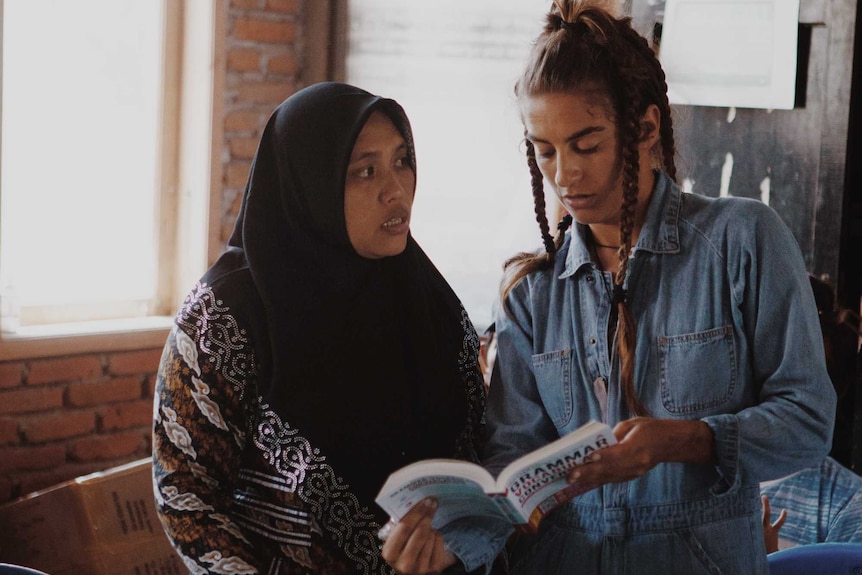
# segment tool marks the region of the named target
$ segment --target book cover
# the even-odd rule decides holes
[[[432,525],[438,528],[461,517],[472,516],[485,516],[496,517],[518,526],[534,529],[545,515],[559,505],[582,493],[582,488],[566,483],[567,473],[587,456],[604,447],[616,443],[612,430],[605,423],[590,421],[573,432],[515,460],[505,467],[495,480],[487,470],[471,462],[448,459],[432,459],[416,462],[393,472],[382,487],[376,499],[377,504],[396,520],[400,520],[412,507],[427,497],[436,498],[438,505]]]

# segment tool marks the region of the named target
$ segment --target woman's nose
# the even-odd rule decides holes
[[[389,170],[382,184],[381,193],[380,197],[382,202],[387,203],[399,199],[409,192],[406,187],[406,182],[403,181],[394,170]]]
[[[557,153],[554,182],[558,188],[566,188],[581,178],[582,172],[580,167],[571,155],[562,153]]]

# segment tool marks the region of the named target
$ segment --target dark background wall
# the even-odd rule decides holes
[[[762,181],[769,177],[770,203],[791,228],[802,250],[809,273],[822,282],[824,334],[828,354],[833,361],[830,373],[839,392],[839,410],[832,456],[859,472],[862,468],[862,392],[860,388],[858,317],[862,292],[862,131],[862,89],[860,18],[856,0],[801,0],[797,60],[796,106],[791,110],[738,109],[698,106],[673,106],[679,161],[679,178],[690,180],[693,192],[712,196],[719,195],[722,171],[729,153],[734,161],[728,187],[730,196],[760,198]],[[628,0],[624,7],[633,18],[636,28],[660,46],[664,9],[664,0]],[[837,328],[828,322],[844,320]]]
[[[771,190],[771,204],[782,216],[793,231],[802,249],[810,273],[831,283],[837,291],[840,304],[858,311],[860,298],[860,268],[862,264],[859,211],[860,195],[853,168],[861,162],[850,153],[856,153],[856,135],[850,120],[859,122],[851,104],[854,74],[854,42],[857,26],[856,0],[801,0],[800,12],[796,104],[793,110],[734,109],[698,106],[675,106],[677,137],[680,151],[680,177],[692,180],[694,192],[710,195],[718,195],[721,172],[728,153],[734,158],[729,190],[732,196],[760,198],[761,181],[769,177]],[[656,39],[660,37],[664,2],[653,0],[630,0],[630,9],[638,29]],[[854,245],[857,251],[855,258],[849,253]]]

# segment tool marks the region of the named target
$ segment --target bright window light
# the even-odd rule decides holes
[[[163,48],[164,2],[149,0],[5,0],[2,8],[2,137],[0,147],[0,286],[14,286],[22,311],[27,307],[93,305],[112,310],[108,314],[129,315],[129,305],[139,308],[136,315],[145,315],[157,289],[157,253],[159,158]]]
[[[496,0],[437,0],[429,10],[427,3],[398,0],[350,0],[348,13],[350,20],[346,68],[347,81],[372,92],[399,100],[410,118],[415,134],[418,164],[418,184],[412,228],[414,236],[453,287],[480,331],[490,323],[493,300],[497,297],[503,262],[516,252],[541,248],[538,227],[534,220],[529,176],[524,155],[523,130],[512,90],[534,38],[540,31],[548,4],[534,0],[503,2]]]

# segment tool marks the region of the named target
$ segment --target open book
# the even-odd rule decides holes
[[[583,487],[566,483],[566,477],[569,471],[585,457],[604,447],[617,443],[612,431],[605,423],[590,421],[571,433],[513,461],[501,471],[496,481],[488,471],[475,463],[451,459],[429,459],[410,464],[392,473],[374,501],[393,518],[398,521],[415,505],[427,497],[434,497],[439,503],[431,526],[438,528],[461,517],[472,516],[492,516],[529,530],[536,528],[543,517],[555,507],[582,493]]]

